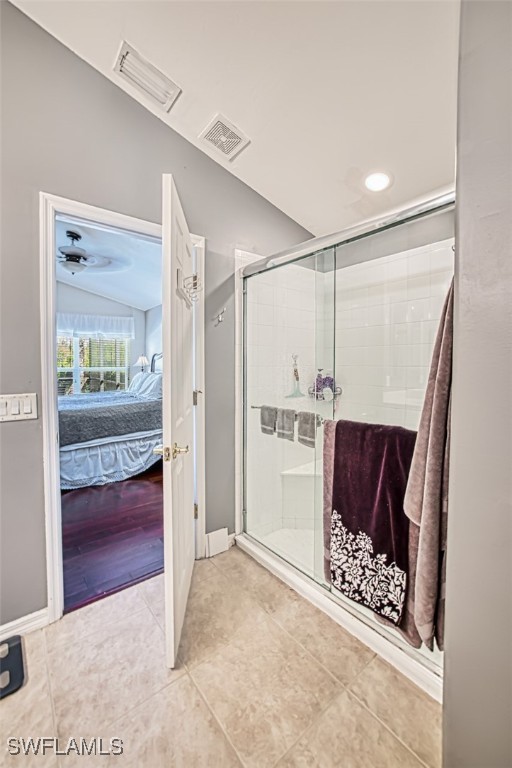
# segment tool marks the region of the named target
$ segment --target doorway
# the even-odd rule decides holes
[[[47,534],[49,620],[54,621],[66,612],[162,571],[164,566],[162,457],[162,393],[165,388],[165,368],[162,356],[162,301],[154,301],[156,293],[162,297],[162,227],[152,223],[41,193],[41,305],[46,518]],[[188,280],[186,291],[195,321],[190,356],[193,361],[193,389],[200,394],[194,397],[194,433],[191,459],[194,469],[194,499],[197,511],[195,526],[195,557],[204,556],[204,317],[202,287],[205,239],[192,235],[195,282]],[[121,426],[111,427],[127,400],[140,406],[141,414],[129,414],[130,433]],[[137,259],[144,265],[130,283],[129,276]],[[100,410],[107,404],[110,410],[110,427]],[[91,409],[85,420],[79,410],[87,402]],[[99,435],[90,432],[94,421],[101,423]],[[116,314],[106,313],[107,302],[115,303]],[[114,248],[114,239],[123,240],[123,248]],[[132,397],[140,385],[140,398]],[[61,419],[64,409],[68,418]]]
[[[62,527],[64,614],[163,572],[163,509],[162,460],[154,451],[162,442],[162,244],[159,238],[57,214],[55,225],[57,390]]]

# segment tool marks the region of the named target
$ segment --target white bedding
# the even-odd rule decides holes
[[[153,449],[162,442],[162,430],[157,430],[107,438],[61,447],[60,452],[60,465],[61,489],[66,490],[87,487],[93,485],[102,485],[127,479],[144,471],[159,460],[159,456],[153,453]]]
[[[153,453],[154,448],[162,442],[162,429],[143,432],[132,432],[63,445],[60,448],[60,467],[61,489],[66,490],[81,488],[96,485],[102,485],[127,479],[143,472],[159,460],[159,456]],[[126,394],[111,393],[61,398],[59,408],[77,413],[77,404],[80,418],[87,419],[87,408],[81,413],[82,405],[96,408],[113,404],[130,394],[139,402],[161,400],[162,394],[162,372],[141,372],[135,376],[129,386]],[[115,416],[115,425],[121,424]],[[103,431],[99,428],[98,435]]]

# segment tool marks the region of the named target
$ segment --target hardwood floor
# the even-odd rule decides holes
[[[160,461],[141,475],[121,482],[62,492],[62,521],[64,576],[64,609],[66,613],[163,571],[163,520],[162,465]]]

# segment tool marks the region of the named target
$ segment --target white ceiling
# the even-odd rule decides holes
[[[124,38],[184,90],[168,115],[145,103],[153,113],[314,234],[326,234],[448,189],[454,183],[458,28],[459,1],[445,0],[340,0],[333,2],[173,2],[167,1],[13,0],[14,4],[99,71],[143,103],[145,102],[112,71],[121,42]],[[231,162],[199,143],[198,135],[217,112],[221,112],[251,138],[251,145]],[[376,170],[390,171],[395,181],[389,191],[371,194],[362,185],[366,174]]]
[[[57,264],[56,273],[58,281],[145,311],[161,303],[161,242],[148,237],[124,231],[59,217],[56,222],[56,253],[61,245],[70,245],[70,241],[66,236],[66,230],[72,230],[82,235],[82,239],[76,245],[85,249],[88,255],[103,256],[112,259],[114,264],[121,263],[125,268],[119,271],[110,271],[108,267],[100,268],[88,267],[79,273],[72,275]]]

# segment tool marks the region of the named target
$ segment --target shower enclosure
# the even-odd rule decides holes
[[[332,587],[324,570],[323,503],[323,423],[325,419],[348,419],[417,429],[440,315],[453,273],[453,198],[442,198],[387,222],[304,244],[298,251],[251,264],[244,270],[244,421],[243,522],[245,535],[311,579],[361,621],[438,673],[442,654],[410,649],[395,630],[383,627],[369,610],[346,599]],[[301,440],[300,415],[293,440],[262,432],[260,421],[262,405],[315,414],[312,431]]]

